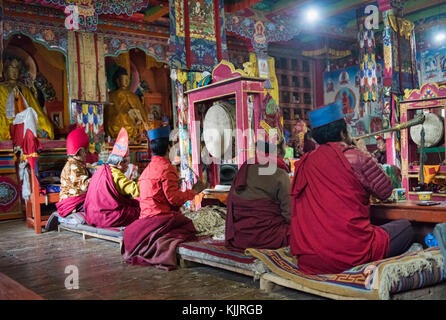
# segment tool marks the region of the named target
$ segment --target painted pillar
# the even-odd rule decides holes
[[[384,68],[383,73],[384,96],[383,123],[384,128],[392,126],[401,121],[399,118],[399,102],[402,98],[405,89],[416,89],[418,86],[418,78],[415,64],[416,50],[414,44],[414,24],[402,18],[404,6],[404,1],[388,0],[379,0],[379,8],[383,15],[384,26],[383,37]],[[400,156],[404,156],[401,152],[401,148],[399,140],[400,132],[394,132],[385,134],[387,149],[387,163],[401,167],[401,161]]]
[[[395,118],[391,119],[392,112],[392,96],[391,89],[392,85],[393,63],[392,50],[393,43],[391,33],[390,15],[394,14],[391,4],[391,0],[378,0],[379,9],[382,13],[384,26],[383,33],[383,55],[384,59],[383,76],[383,92],[384,96],[383,115],[383,129],[390,128],[395,122]],[[397,163],[395,145],[395,133],[387,133],[383,136],[386,140],[387,163],[391,165],[396,165]]]

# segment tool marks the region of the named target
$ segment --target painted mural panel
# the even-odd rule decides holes
[[[378,88],[378,97],[377,101],[362,102],[360,98],[360,70],[359,66],[353,66],[346,68],[324,73],[324,103],[327,104],[339,100],[342,102],[345,119],[350,126],[352,136],[357,136],[372,132],[377,131],[382,129],[382,111],[383,107],[382,92],[382,73],[383,63],[379,60],[376,71]],[[365,140],[367,144],[372,144],[376,142],[374,138],[370,138]]]
[[[419,63],[421,83],[423,84],[429,82],[440,82],[446,80],[446,47],[426,50],[422,52],[421,51]]]

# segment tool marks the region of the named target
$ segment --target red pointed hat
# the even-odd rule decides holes
[[[119,133],[113,148],[112,153],[113,154],[117,155],[124,158],[128,156],[129,152],[128,149],[128,133],[124,127],[122,127]]]
[[[87,134],[85,133],[85,129],[82,127],[78,127],[69,133],[67,137],[67,144],[66,142],[67,150],[67,155],[74,155],[78,152],[81,147],[85,148],[87,152],[88,151],[89,145],[89,138]]]

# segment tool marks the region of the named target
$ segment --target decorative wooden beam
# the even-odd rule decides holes
[[[146,35],[158,38],[163,38],[167,39],[171,36],[167,33],[166,34],[155,32],[147,31],[139,29],[135,29],[119,27],[110,25],[104,25],[100,24],[97,26],[98,30],[112,30],[125,32],[129,33],[140,34]],[[35,21],[37,16],[33,15],[9,10],[5,10],[5,15],[7,15],[19,17],[29,19],[29,21]],[[64,25],[65,19],[58,18],[52,17],[38,16],[39,21],[40,20],[52,22],[57,22]]]
[[[410,0],[406,2],[405,7],[404,14],[405,16],[409,14],[414,12],[419,11],[432,7],[443,4],[446,4],[446,0],[431,0],[423,2],[422,2],[418,0]]]
[[[325,17],[329,17],[344,13],[362,6],[372,3],[376,2],[376,0],[342,0],[338,1],[327,8],[323,15]],[[296,9],[294,14],[297,13],[299,8],[314,1],[310,0],[302,0],[298,1],[292,0],[283,0],[273,6],[273,10],[272,10],[274,14],[285,11],[289,12],[294,9]]]
[[[151,22],[155,21],[167,14],[169,13],[169,9],[168,7],[156,6],[158,7],[153,7],[146,11],[144,21],[148,23]]]

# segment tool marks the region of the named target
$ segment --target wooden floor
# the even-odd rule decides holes
[[[187,300],[199,300],[203,299],[218,300],[320,300],[320,297],[298,292],[290,289],[282,288],[270,293],[259,290],[259,280],[255,281],[250,277],[206,266],[171,271],[167,272],[151,267],[132,266],[123,262],[119,249],[119,244],[99,239],[88,239],[84,242],[81,235],[69,232],[49,232],[38,235],[31,229],[27,229],[24,221],[16,220],[0,222],[0,272],[6,275],[43,298],[52,300],[67,299],[142,299],[159,300],[164,299]],[[79,271],[79,289],[65,289],[66,276],[65,267],[75,265]]]

